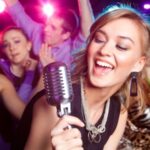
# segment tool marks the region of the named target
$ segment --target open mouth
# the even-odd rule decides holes
[[[13,59],[14,58],[18,56],[20,54],[18,53],[14,53],[16,54],[12,54]]]
[[[96,59],[94,69],[94,73],[97,75],[106,75],[104,74],[108,73],[113,70],[114,67],[109,63],[103,61],[97,60]]]

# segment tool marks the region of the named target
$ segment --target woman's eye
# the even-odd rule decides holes
[[[3,50],[4,49],[8,47],[8,45],[9,44],[5,43],[3,44],[2,45]]]
[[[16,40],[13,42],[17,43],[20,43],[20,40]]]
[[[116,47],[121,50],[128,50],[128,48],[123,46],[117,45]]]
[[[95,42],[100,43],[104,43],[106,41],[101,38],[95,37],[94,40]]]

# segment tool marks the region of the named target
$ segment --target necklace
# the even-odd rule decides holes
[[[108,116],[110,104],[110,100],[111,99],[107,100],[106,105],[106,107],[104,111],[104,116],[102,121],[101,124],[100,124],[96,127],[97,126],[93,125],[89,122],[88,115],[88,109],[86,103],[86,99],[84,95],[85,95],[85,90],[83,85],[83,81],[82,76],[80,80],[81,84],[81,98],[83,110],[83,114],[85,121],[86,130],[88,131],[88,139],[92,144],[92,142],[97,143],[99,143],[101,140],[101,134],[105,132],[106,130],[106,124]]]

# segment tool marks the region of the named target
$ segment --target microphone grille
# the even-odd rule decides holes
[[[73,92],[71,80],[71,76],[69,71],[64,63],[60,62],[55,62],[48,65],[44,68],[44,82],[45,88],[47,95],[47,99],[48,103],[54,105],[58,105],[63,102],[64,103],[72,100],[73,94]]]

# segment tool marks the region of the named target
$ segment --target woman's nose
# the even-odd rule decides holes
[[[13,44],[9,44],[9,50],[12,51],[14,50],[14,45]]]
[[[99,48],[99,53],[102,55],[111,55],[112,54],[112,50],[113,48],[111,43],[107,42],[106,41],[100,49]]]
[[[51,26],[49,25],[45,25],[44,30],[46,32],[50,30],[51,32]]]

